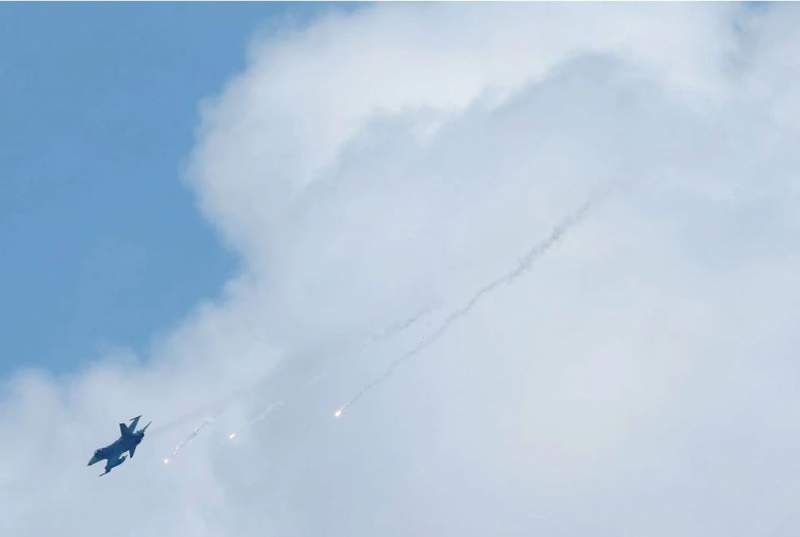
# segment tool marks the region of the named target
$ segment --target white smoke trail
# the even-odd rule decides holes
[[[453,324],[465,316],[485,297],[502,285],[510,284],[527,272],[535,261],[547,252],[579,224],[601,199],[610,193],[612,189],[607,189],[590,196],[585,203],[555,226],[548,236],[543,240],[533,245],[525,254],[514,269],[496,278],[475,291],[465,303],[450,313],[436,329],[425,337],[414,347],[399,357],[389,363],[384,372],[367,383],[360,389],[346,402],[334,411],[334,418],[340,418],[348,408],[355,404],[369,392],[389,379],[399,366],[413,359],[441,338]]]
[[[252,419],[247,422],[247,427],[251,427],[256,424],[267,419],[275,410],[285,405],[284,400],[279,400],[269,404],[266,408]],[[230,440],[234,440],[240,436],[240,432],[236,431],[232,431],[226,436]]]
[[[358,355],[362,353],[371,346],[376,345],[397,335],[411,328],[420,321],[434,311],[433,306],[427,306],[408,318],[394,323],[361,339],[360,343],[338,354]],[[312,376],[304,383],[302,388],[304,389],[316,384],[327,377],[332,374],[333,370],[330,370],[318,372]]]
[[[169,464],[182,449],[220,416],[235,401],[249,396],[264,386],[264,384],[275,379],[275,373],[257,382],[250,387],[236,392],[222,400],[203,408],[214,407],[214,413],[211,417],[207,418],[179,443],[173,450],[170,456],[163,459],[164,464]],[[362,352],[371,345],[377,344],[409,329],[433,311],[433,307],[426,307],[409,317],[388,326],[363,338],[359,344],[349,349],[348,353],[356,354]],[[249,427],[267,419],[273,412],[286,405],[288,401],[297,397],[299,393],[315,384],[326,377],[331,371],[324,371],[309,378],[295,394],[286,397],[269,403],[268,406],[245,424]],[[166,425],[161,427],[160,432],[184,422],[203,410],[198,410],[175,420]],[[230,440],[235,440],[241,434],[237,431],[232,431],[225,436]]]
[[[164,464],[169,464],[187,444],[199,435],[201,431],[210,425],[215,421],[215,417],[208,417],[187,436],[176,445],[169,456],[163,459]]]
[[[281,407],[285,405],[284,401],[280,400],[272,403],[267,406],[265,410],[264,410],[249,422],[249,425],[253,425],[257,423],[265,420],[272,412]]]

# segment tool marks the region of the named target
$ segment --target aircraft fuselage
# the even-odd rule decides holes
[[[104,475],[124,462],[129,454],[131,458],[133,457],[137,446],[140,444],[144,436],[144,432],[147,427],[139,431],[135,430],[139,417],[133,419],[130,425],[120,424],[120,437],[112,443],[95,451],[88,464],[90,466],[102,460],[106,460],[105,471]]]

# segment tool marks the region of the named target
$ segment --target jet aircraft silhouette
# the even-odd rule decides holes
[[[88,464],[90,466],[102,460],[106,460],[105,472],[99,476],[107,474],[114,468],[122,464],[127,458],[126,451],[132,459],[136,449],[143,439],[146,430],[152,422],[150,422],[137,432],[136,427],[141,416],[138,416],[130,420],[130,424],[119,423],[121,437],[111,444],[95,451],[91,459]]]

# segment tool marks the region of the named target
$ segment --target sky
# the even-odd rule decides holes
[[[42,128],[21,126],[10,192],[21,192],[2,214],[37,221],[2,242],[45,267],[49,255],[73,268],[44,287],[23,261],[0,274],[9,288],[37,287],[28,308],[59,299],[70,306],[23,323],[10,344],[18,356],[2,377],[0,399],[0,534],[262,536],[530,536],[788,536],[797,534],[796,496],[800,486],[800,412],[797,313],[800,302],[800,155],[800,42],[795,38],[800,12],[793,4],[585,4],[402,4],[320,8],[282,19],[267,6],[180,6],[198,24],[191,55],[128,24],[131,42],[152,45],[151,56],[181,65],[165,92],[114,74],[120,91],[148,98],[95,112],[135,118],[139,136],[110,142],[109,130],[80,129],[107,144],[88,161],[124,170],[115,184],[96,186],[104,210],[92,213],[81,194],[89,185],[57,195],[60,180],[33,181],[31,170],[63,168],[48,136],[60,107],[40,106]],[[117,437],[117,422],[139,414],[154,423],[133,458],[99,480],[100,466],[85,467],[95,449]],[[143,183],[126,153],[102,163],[123,145],[147,145],[160,128],[173,133]],[[172,7],[122,6],[177,36],[187,31]],[[74,102],[61,60],[39,67]],[[65,255],[46,250],[54,227],[72,229]],[[62,7],[51,24],[61,27],[80,12],[110,7]],[[102,48],[117,64],[138,53],[118,46]],[[72,338],[70,358],[55,358],[54,345]],[[135,300],[140,305],[114,320],[110,308]],[[77,317],[68,338],[50,325]],[[164,211],[155,224],[149,211],[156,196]],[[83,224],[67,223],[59,214],[87,214]],[[187,287],[161,301],[174,278]],[[80,288],[79,267],[90,267],[86,292]],[[194,254],[173,251],[174,242],[188,242]],[[88,109],[103,100],[93,93],[83,96]],[[117,268],[108,280],[93,276],[108,266]],[[83,68],[99,77],[94,59]],[[28,30],[13,39],[36,41]]]
[[[0,266],[0,323],[6,327],[0,375],[31,366],[62,372],[71,371],[116,347],[146,348],[150,341],[168,332],[199,299],[214,296],[226,278],[236,271],[236,258],[219,240],[212,226],[197,213],[193,194],[181,180],[186,159],[193,144],[199,101],[219,90],[245,63],[245,48],[257,32],[268,32],[295,25],[330,7],[314,8],[308,5],[246,4],[228,6],[164,4],[137,7],[129,4],[74,6],[7,4],[0,11],[0,117],[0,168],[0,240],[3,262]]]

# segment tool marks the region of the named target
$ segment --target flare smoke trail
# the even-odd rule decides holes
[[[348,408],[356,403],[370,391],[388,380],[399,366],[414,358],[441,338],[455,322],[467,315],[482,299],[502,285],[511,284],[530,269],[533,263],[559,242],[569,232],[582,221],[601,199],[610,193],[610,189],[596,193],[588,198],[586,202],[556,225],[545,239],[533,245],[520,260],[517,266],[512,270],[496,278],[479,289],[461,306],[451,312],[444,320],[437,329],[424,338],[414,347],[388,364],[384,372],[367,383],[352,397],[334,412],[334,417],[339,418]]]
[[[251,393],[264,383],[263,379],[249,388],[235,392],[226,398],[211,405],[206,405],[203,409],[214,408],[213,415],[207,418],[181,441],[175,447],[169,457],[163,459],[164,464],[168,464],[187,444],[193,440],[205,429],[214,422],[217,417],[223,413],[232,402]],[[409,329],[422,319],[432,312],[434,308],[429,306],[422,309],[413,315],[390,325],[383,329],[373,333],[364,338],[361,343],[355,348],[355,352],[360,352],[370,346],[392,337]],[[281,399],[268,404],[265,409],[248,422],[249,427],[265,420],[269,415],[286,404],[287,400]],[[202,408],[198,410],[183,416],[161,427],[160,432],[176,426],[204,411]],[[309,387],[325,377],[326,372],[312,376],[301,389]],[[232,432],[227,435],[228,439],[233,440],[238,437],[238,432]]]
[[[414,315],[406,319],[391,325],[384,329],[367,337],[363,346],[376,343],[400,333],[411,327],[424,317],[431,313],[434,308],[430,306],[421,309]]]
[[[285,404],[283,400],[279,400],[269,404],[265,409],[254,418],[247,423],[248,427],[256,424],[267,419],[272,412],[281,407]],[[239,432],[233,431],[226,436],[230,440],[234,440],[239,436]]]
[[[244,389],[233,392],[225,397],[210,403],[199,406],[193,410],[169,421],[162,424],[153,431],[152,435],[159,435],[174,429],[191,421],[199,420],[201,416],[206,416],[204,420],[213,419],[224,412],[227,407],[237,399],[246,395],[248,389]]]
[[[201,431],[214,422],[214,417],[209,417],[211,418],[207,418],[197,427],[185,438],[176,445],[169,457],[165,457],[163,460],[164,464],[168,464],[181,450],[186,445],[199,435]]]
[[[368,348],[405,331],[410,328],[432,312],[435,308],[430,306],[421,309],[415,314],[403,320],[394,323],[379,331],[374,332],[362,339],[360,343],[349,350],[343,352],[339,354],[347,353],[353,355],[358,355]],[[321,380],[330,375],[331,370],[320,372],[314,375],[304,384],[303,388],[307,388],[317,383]]]
[[[272,403],[263,411],[249,422],[249,425],[252,425],[264,420],[275,410],[280,407],[284,406],[284,401],[280,400]]]

